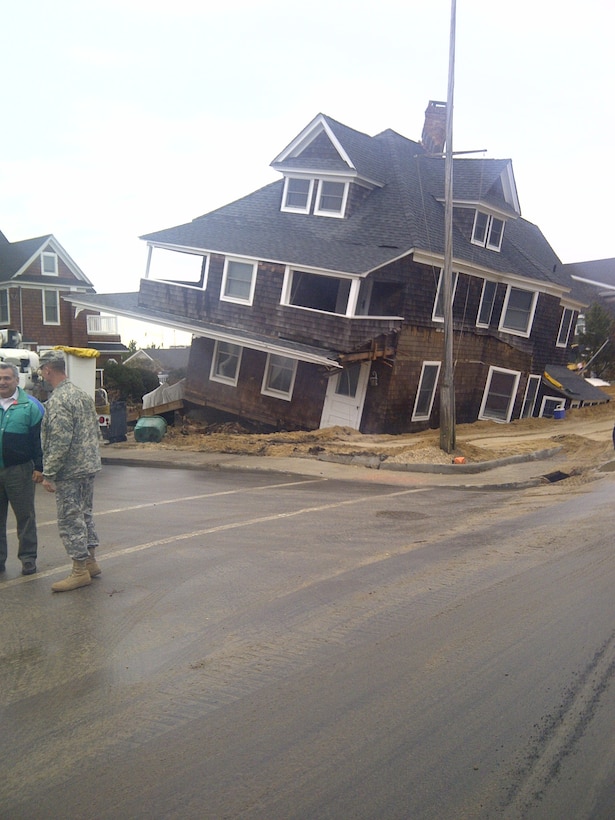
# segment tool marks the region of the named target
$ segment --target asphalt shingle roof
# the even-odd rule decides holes
[[[43,245],[51,239],[51,235],[46,235],[41,237],[29,239],[13,243],[5,242],[0,242],[0,282],[9,281]]]
[[[420,144],[388,129],[372,138],[325,116],[327,124],[361,175],[383,185],[372,190],[355,212],[343,219],[282,212],[280,208],[284,180],[272,183],[234,202],[185,224],[144,235],[141,239],[225,254],[233,254],[305,267],[364,275],[416,249],[443,256],[444,248],[444,184],[444,160],[427,156]],[[522,276],[567,288],[571,283],[557,256],[537,226],[518,217],[507,220],[500,253],[473,244],[456,227],[453,239],[453,258],[498,272]],[[500,176],[510,164],[510,160],[457,158],[454,163],[454,199],[469,202],[494,202],[513,213],[501,194]],[[285,166],[286,161],[273,165]]]
[[[597,402],[602,403],[610,401],[610,396],[603,391],[587,382],[583,377],[564,366],[560,365],[547,365],[545,369],[549,376],[561,384],[565,394],[572,399],[587,402]]]

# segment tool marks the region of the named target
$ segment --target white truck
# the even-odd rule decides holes
[[[21,347],[21,335],[18,331],[10,330],[0,329],[0,361],[15,365],[19,370],[19,386],[29,392],[31,392],[33,385],[37,378],[37,374],[39,367],[39,358],[37,353]]]

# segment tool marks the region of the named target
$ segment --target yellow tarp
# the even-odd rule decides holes
[[[84,358],[95,358],[99,356],[100,352],[94,349],[86,348],[80,348],[61,345],[57,345],[52,349],[61,350],[69,354]]]

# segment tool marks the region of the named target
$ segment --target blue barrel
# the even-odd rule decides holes
[[[156,443],[161,441],[167,430],[167,422],[159,416],[141,417],[137,422],[134,429],[134,438],[136,442],[152,442]]]
[[[553,419],[564,419],[565,417],[565,409],[561,408],[563,409],[555,409],[553,412]]]

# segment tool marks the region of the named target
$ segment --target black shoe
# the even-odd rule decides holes
[[[0,565],[0,573],[4,573],[5,571],[5,564],[3,563],[1,564]]]
[[[34,560],[24,560],[22,568],[22,575],[31,575],[36,573],[37,569],[36,564]]]

